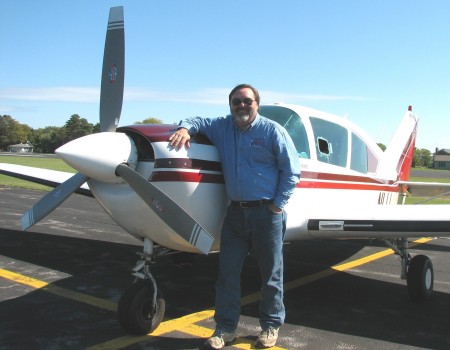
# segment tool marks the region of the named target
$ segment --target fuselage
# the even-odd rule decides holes
[[[286,241],[313,238],[307,227],[308,219],[320,212],[326,217],[331,215],[336,207],[361,203],[377,205],[398,204],[401,189],[395,182],[398,178],[384,179],[377,178],[377,169],[383,155],[382,150],[360,129],[345,119],[303,107],[293,106],[272,105],[261,106],[260,114],[276,121],[287,129],[296,146],[302,171],[301,180],[285,209],[288,215]],[[228,203],[218,153],[209,140],[199,134],[193,138],[189,149],[174,150],[167,141],[176,128],[176,125],[135,125],[118,128],[117,132],[126,134],[136,146],[137,154],[136,170],[170,197],[216,238],[212,250],[218,250],[221,226]],[[161,245],[172,249],[196,252],[195,248],[170,229],[133,191],[126,183],[110,183],[97,180],[92,175],[89,185],[96,198],[113,219],[131,234],[142,239],[146,237]]]

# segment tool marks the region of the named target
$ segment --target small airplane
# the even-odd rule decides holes
[[[147,334],[156,329],[164,316],[165,303],[150,269],[150,263],[160,256],[180,252],[207,254],[218,251],[221,226],[228,203],[218,154],[213,144],[205,136],[197,135],[191,139],[191,148],[173,149],[168,140],[177,125],[134,125],[118,127],[124,91],[124,19],[122,7],[112,7],[110,11],[106,36],[101,85],[100,110],[101,132],[74,140],[56,150],[57,155],[79,172],[73,174],[0,163],[0,173],[56,187],[34,205],[22,218],[22,228],[26,230],[49,214],[74,192],[93,195],[110,217],[129,233],[143,242],[143,251],[133,270],[135,281],[121,296],[118,307],[118,318],[123,328],[133,334]],[[408,181],[414,152],[418,120],[409,106],[385,152],[363,130],[346,119],[302,106],[283,104],[261,105],[258,113],[281,124],[289,133],[296,147],[302,171],[301,179],[286,209],[289,217],[285,240],[290,241],[321,238],[332,239],[346,239],[367,238],[381,240],[401,257],[401,278],[406,279],[410,297],[415,300],[429,299],[433,290],[434,272],[431,260],[425,255],[410,256],[407,238],[430,236],[450,236],[450,207],[446,205],[403,205],[408,192],[423,191],[429,195],[434,191],[449,191],[450,184],[432,183],[415,183]]]

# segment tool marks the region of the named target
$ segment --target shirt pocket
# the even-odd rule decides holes
[[[250,163],[252,167],[254,167],[259,170],[260,169],[272,166],[274,162],[274,158],[272,153],[270,151],[266,146],[252,145],[250,147]]]

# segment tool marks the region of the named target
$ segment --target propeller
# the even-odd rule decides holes
[[[88,180],[88,177],[81,173],[77,173],[69,179],[59,185],[49,192],[21,217],[22,230],[26,230],[42,219],[59,206],[63,202],[84,183]]]
[[[124,24],[123,7],[114,7],[110,9],[107,32],[105,42],[104,54],[102,72],[101,92],[100,103],[100,122],[101,132],[114,132],[119,123],[123,100],[125,65],[125,51]]]
[[[115,131],[118,124],[121,112],[122,106],[124,82],[124,26],[123,7],[114,7],[110,9],[105,45],[102,74],[102,79],[100,99],[100,123],[101,131]],[[39,201],[29,210],[23,215],[21,221],[23,230],[27,229],[42,219],[49,214],[64,201],[85,182],[90,178],[80,172],[73,176],[73,177],[57,186]]]
[[[148,206],[170,227],[182,237],[204,254],[208,254],[214,241],[214,239],[205,229],[173,200],[157,188],[138,173],[125,164],[120,164],[116,170],[117,175],[121,176]]]
[[[214,239],[201,225],[173,200],[133,169],[137,162],[137,152],[135,143],[125,133],[115,133],[120,117],[122,107],[124,86],[124,20],[122,7],[113,7],[110,11],[107,30],[103,63],[100,102],[100,121],[101,133],[88,135],[70,142],[57,149],[56,153],[68,164],[79,171],[75,176],[62,183],[46,195],[24,214],[21,220],[23,229],[27,229],[46,216],[56,208],[84,183],[91,178],[101,181],[114,183],[126,181],[141,199],[171,228],[184,239],[200,251],[206,254],[210,251]]]

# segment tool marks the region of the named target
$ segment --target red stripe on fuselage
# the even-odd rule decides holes
[[[307,172],[302,172],[302,176],[301,181],[297,184],[297,188],[335,189],[360,190],[398,192],[400,187],[390,184],[373,179],[360,176],[350,176],[338,174],[319,173]],[[215,174],[196,172],[178,171],[174,169],[173,171],[154,171],[148,181],[155,182],[186,182],[209,183],[224,184],[223,174]]]
[[[377,179],[360,176],[325,173],[320,173],[303,171],[301,177],[301,181],[297,184],[297,188],[306,188],[329,189],[338,189],[361,190],[371,190],[380,191],[399,192],[399,186],[394,186],[392,181],[382,181]]]
[[[223,175],[221,174],[198,173],[175,171],[156,171],[152,173],[148,181],[155,182],[189,182],[208,183],[212,183],[223,184],[224,182]]]

